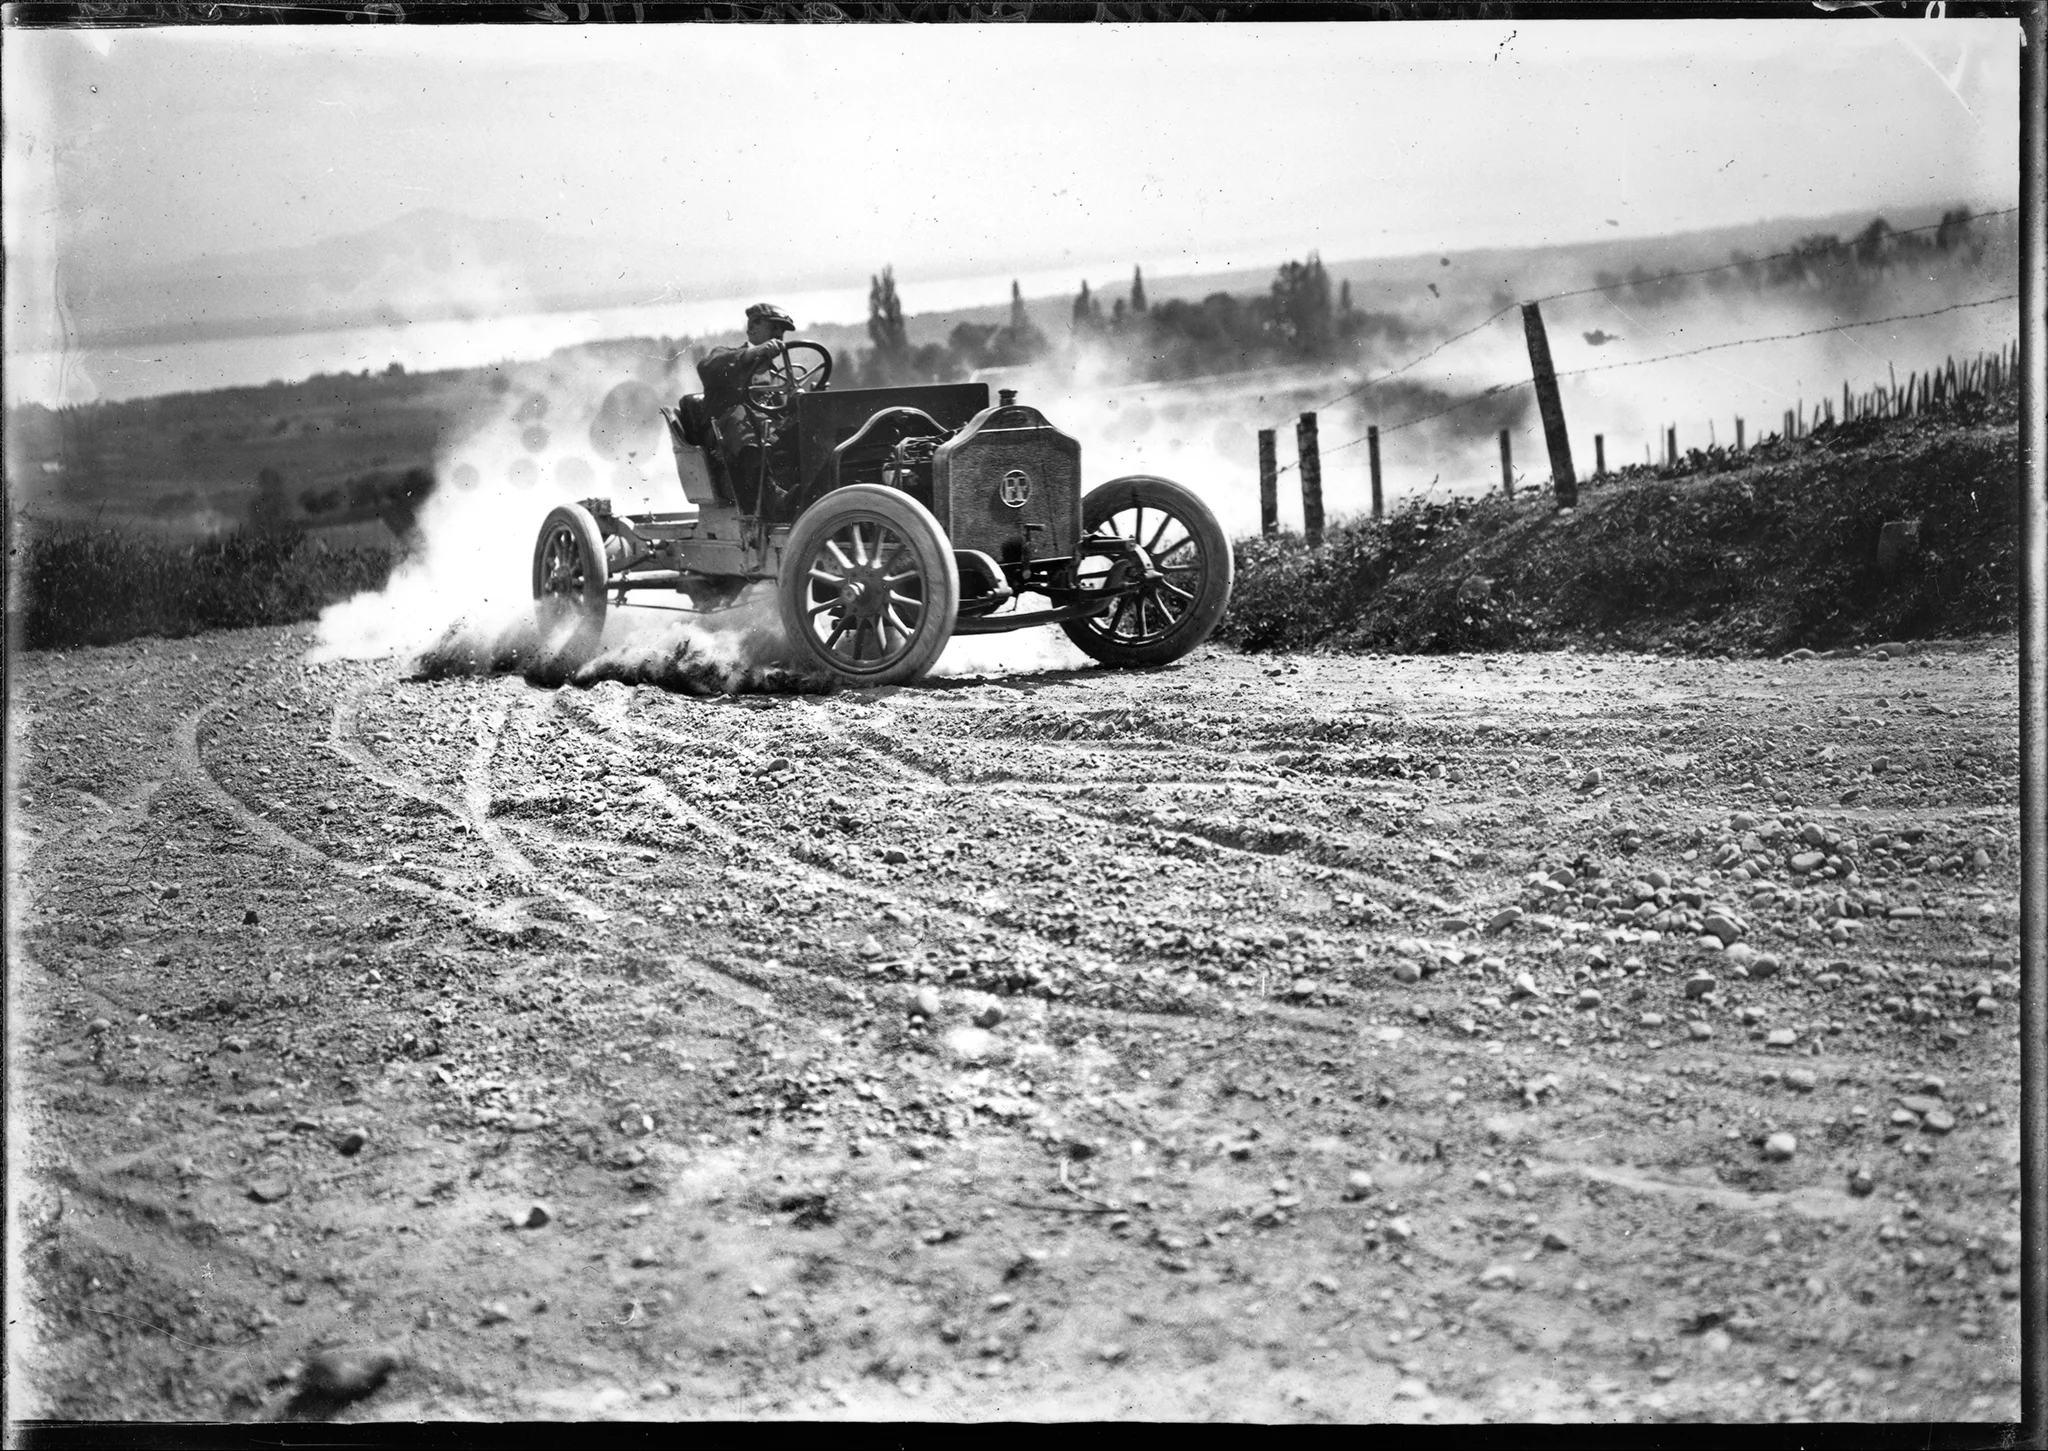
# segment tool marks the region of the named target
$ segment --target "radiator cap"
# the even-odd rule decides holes
[[[1016,389],[1000,389],[998,393],[998,405],[1005,407],[1013,405],[1016,399],[1017,393]]]

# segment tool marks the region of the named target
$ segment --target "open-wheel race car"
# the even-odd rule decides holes
[[[759,444],[734,451],[700,394],[662,411],[690,512],[618,514],[601,498],[555,507],[543,522],[533,559],[533,587],[541,624],[556,651],[571,658],[595,651],[609,601],[625,604],[631,591],[675,590],[700,611],[721,608],[752,582],[775,581],[780,617],[797,661],[849,685],[903,684],[923,676],[952,636],[1057,624],[1089,656],[1111,666],[1157,666],[1186,655],[1208,636],[1229,603],[1233,565],[1229,544],[1209,507],[1179,483],[1147,475],[1121,477],[1082,494],[1079,445],[1006,389],[992,406],[986,382],[829,390],[832,355],[816,342],[789,339],[748,380],[743,403]],[[1043,597],[1047,608],[1022,609],[1025,594]]]

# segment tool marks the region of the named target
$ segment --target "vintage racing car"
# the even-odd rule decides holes
[[[790,339],[749,379],[744,404],[763,441],[754,478],[742,477],[701,394],[662,410],[690,512],[615,514],[603,498],[561,505],[546,516],[534,551],[532,581],[540,623],[557,658],[584,658],[596,650],[608,603],[642,590],[676,591],[698,610],[719,608],[755,581],[775,581],[780,618],[797,661],[849,685],[903,684],[923,676],[952,636],[1058,624],[1085,653],[1111,666],[1154,666],[1185,656],[1209,635],[1226,608],[1232,584],[1232,550],[1211,510],[1184,486],[1145,474],[1119,478],[1082,493],[1079,444],[1005,389],[992,406],[986,382],[829,390],[832,355],[819,343]],[[1026,594],[1042,597],[1045,608],[1021,609]]]

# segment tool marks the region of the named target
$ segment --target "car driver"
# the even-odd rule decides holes
[[[779,421],[763,420],[745,405],[746,386],[760,368],[780,355],[778,340],[795,326],[788,314],[775,305],[759,303],[746,308],[746,346],[713,349],[696,367],[703,384],[706,408],[716,420],[733,485],[745,507],[759,484],[764,450],[775,453],[786,426]],[[754,499],[749,507],[758,508],[761,501]]]

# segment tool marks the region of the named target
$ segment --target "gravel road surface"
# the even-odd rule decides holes
[[[515,678],[408,679],[392,665],[308,665],[305,629],[16,657],[10,858],[13,1234],[24,1286],[11,1375],[15,1414],[117,1418],[1095,1417],[1311,1420],[2015,1419],[2017,1415],[2017,670],[2010,639],[1925,647],[1898,658],[1744,662],[1579,654],[1438,658],[1197,656],[1160,673],[1054,672],[830,696],[693,697],[615,683],[547,691]]]

